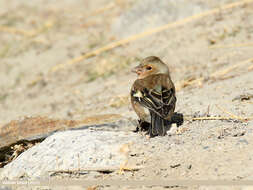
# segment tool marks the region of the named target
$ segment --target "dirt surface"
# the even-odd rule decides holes
[[[24,2],[11,0],[1,0],[0,6],[0,127],[11,121],[31,116],[37,116],[67,120],[78,120],[102,114],[119,114],[126,118],[134,119],[138,118],[130,107],[129,98],[130,87],[137,76],[130,72],[131,68],[136,65],[139,59],[152,55],[158,56],[167,63],[171,71],[172,79],[175,83],[177,88],[177,101],[176,111],[187,117],[214,117],[215,120],[202,120],[192,121],[188,119],[177,130],[171,131],[169,136],[148,139],[140,133],[140,140],[130,147],[131,163],[144,168],[139,170],[121,173],[99,173],[95,175],[59,175],[51,178],[118,179],[192,179],[215,180],[219,179],[236,180],[252,180],[253,149],[253,123],[252,119],[253,115],[253,53],[253,2],[218,12],[189,22],[131,42],[73,64],[66,64],[87,53],[115,41],[120,40],[119,36],[112,32],[112,26],[122,14],[130,10],[135,5],[134,1],[113,1],[105,0],[83,1],[79,0],[73,1],[64,0],[59,4],[44,0]],[[193,0],[197,3],[203,4],[210,9],[231,3],[236,1]],[[120,189],[117,187],[101,186],[96,189]],[[59,64],[64,64],[60,69],[54,70]],[[200,186],[192,186],[188,189],[198,189]],[[149,189],[152,187],[143,186],[142,189]],[[244,187],[234,187],[229,189],[240,189]],[[213,189],[207,186],[201,189]],[[177,189],[186,189],[186,187],[177,187]],[[163,189],[161,186],[153,189]]]

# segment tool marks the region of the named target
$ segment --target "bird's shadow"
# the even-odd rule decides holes
[[[166,121],[166,126],[167,124],[168,128],[167,130],[169,130],[171,126],[171,125],[175,123],[177,126],[177,127],[181,126],[184,122],[184,117],[182,113],[174,112],[173,117],[172,115],[171,121]],[[139,121],[139,124],[134,132],[143,131],[148,131],[150,127],[150,123],[144,121],[140,121],[139,119],[138,123]]]

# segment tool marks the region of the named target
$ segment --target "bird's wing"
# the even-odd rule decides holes
[[[174,85],[166,80],[160,80],[162,79],[154,81],[152,82],[156,85],[154,85],[150,88],[151,87],[144,87],[139,89],[134,92],[132,92],[132,96],[134,97],[135,101],[137,101],[143,106],[154,112],[160,116],[161,117],[165,119],[172,113],[174,112],[176,100],[175,91]]]
[[[166,87],[162,86],[161,89],[161,91],[159,92],[155,90],[144,90],[144,99],[148,99],[149,100],[148,101],[154,103],[151,105],[150,103],[149,109],[153,111],[159,115],[163,118],[167,118],[170,113],[174,111],[176,99],[174,90],[173,88],[167,89]],[[142,106],[146,106],[148,105],[144,105]],[[147,101],[147,100],[143,100],[146,101]]]

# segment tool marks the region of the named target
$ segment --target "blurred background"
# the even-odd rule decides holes
[[[253,1],[247,0],[143,0],[70,0],[57,1],[47,0],[26,1],[0,0],[0,125],[19,118],[38,115],[56,118],[73,119],[82,119],[91,115],[120,113],[125,116],[136,117],[129,105],[129,94],[130,88],[136,76],[130,72],[131,68],[138,64],[139,60],[151,55],[159,56],[169,66],[173,80],[176,85],[179,99],[176,111],[185,112],[184,107],[188,105],[192,110],[190,99],[184,98],[186,93],[190,96],[199,89],[217,82],[216,90],[210,90],[210,96],[223,97],[230,93],[231,89],[239,86],[238,94],[252,91],[252,85],[253,35]],[[199,95],[198,101],[208,101]],[[198,108],[190,112],[194,112],[202,109],[200,103]],[[221,88],[223,92],[219,94]]]

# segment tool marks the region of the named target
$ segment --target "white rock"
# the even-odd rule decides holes
[[[12,179],[19,178],[23,176],[26,176],[30,178],[36,178],[47,175],[49,170],[75,170],[85,168],[98,168],[119,167],[126,158],[119,150],[123,145],[133,141],[138,135],[132,132],[99,131],[83,130],[75,130],[73,131],[58,132],[44,140],[44,141],[22,153],[17,159],[6,165],[0,175],[0,179]]]

